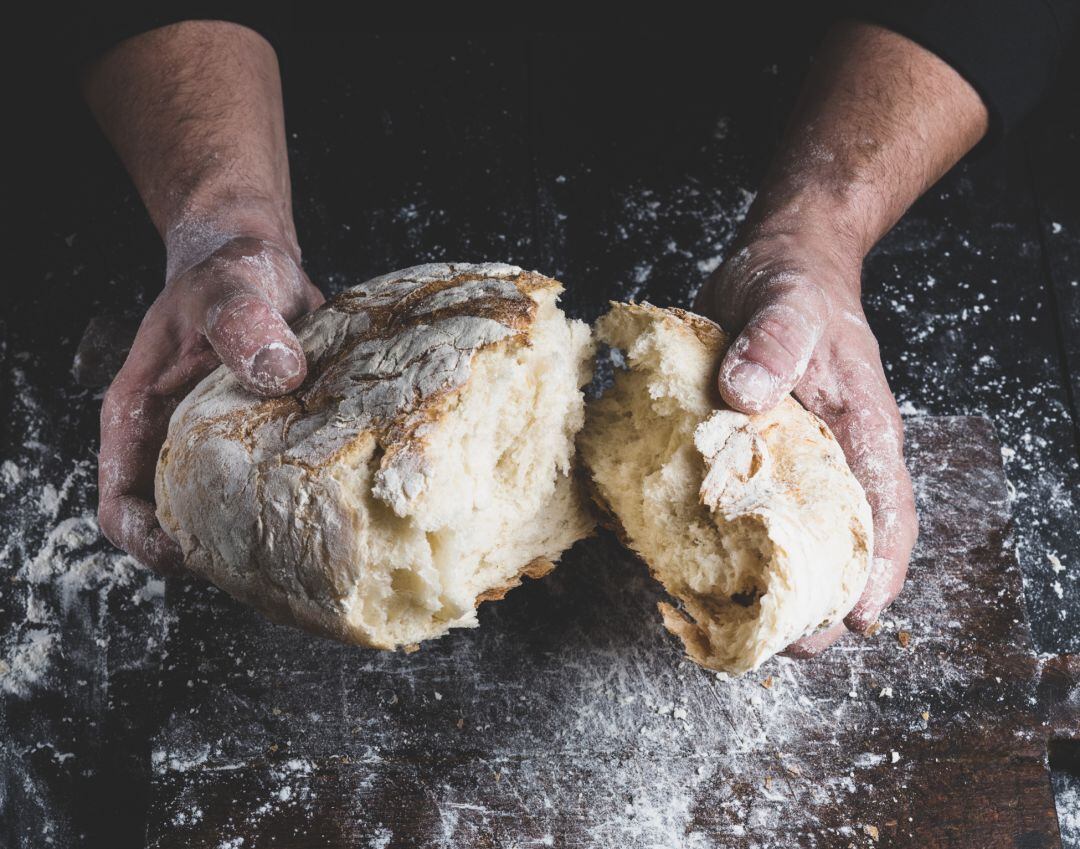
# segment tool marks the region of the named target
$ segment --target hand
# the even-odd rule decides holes
[[[835,24],[821,46],[785,134],[764,179],[732,256],[706,283],[695,306],[737,336],[719,367],[720,394],[735,408],[750,413],[769,409],[788,391],[830,426],[866,494],[874,516],[874,559],[865,591],[843,623],[798,641],[789,648],[791,655],[812,656],[831,644],[846,628],[865,632],[900,591],[918,529],[912,487],[903,460],[903,427],[860,303],[861,260],[918,197],[981,139],[988,127],[988,113],[977,92],[949,65],[916,43],[886,29],[855,21]]]
[[[99,466],[99,519],[106,537],[148,566],[165,572],[180,565],[180,551],[157,523],[152,501],[156,461],[173,409],[196,382],[224,362],[252,392],[275,396],[299,387],[306,374],[305,354],[286,323],[320,304],[323,298],[301,269],[294,225],[279,69],[273,47],[256,32],[231,22],[194,20],[164,26],[123,41],[84,66],[80,78],[86,102],[126,167],[165,245],[168,258],[165,289],[146,314],[127,359],[104,398]]]
[[[863,595],[843,623],[794,643],[787,652],[803,658],[815,655],[836,640],[847,628],[864,632],[901,591],[917,530],[913,491],[903,456],[903,427],[883,371],[876,342],[859,301],[861,253],[843,248],[844,240],[836,234],[823,232],[785,232],[765,234],[759,230],[706,282],[694,306],[736,336],[720,366],[718,381],[722,398],[734,408],[752,414],[772,408],[789,392],[828,424],[844,451],[851,469],[864,488],[874,516],[874,555],[871,573]]]
[[[145,315],[127,359],[105,395],[101,416],[101,447],[99,459],[99,522],[107,538],[150,568],[163,573],[176,571],[181,565],[180,549],[157,524],[153,497],[156,462],[173,410],[195,384],[221,363],[227,365],[250,391],[273,397],[296,389],[306,377],[305,355],[287,323],[319,305],[325,299],[300,268],[295,248],[252,237],[233,237],[209,254],[173,275]]]

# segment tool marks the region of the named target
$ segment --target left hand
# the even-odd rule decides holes
[[[287,323],[323,303],[323,296],[300,268],[298,250],[287,239],[276,243],[253,237],[234,237],[187,269],[172,277],[145,315],[125,363],[104,396],[101,414],[101,447],[99,457],[99,521],[105,537],[146,566],[166,575],[178,571],[183,563],[179,547],[158,524],[154,499],[154,471],[173,411],[195,384],[224,362],[249,391],[271,398],[291,391],[301,384],[307,372],[303,350]]]

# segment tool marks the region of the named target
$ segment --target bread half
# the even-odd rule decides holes
[[[770,413],[748,416],[724,407],[716,389],[716,373],[728,342],[722,330],[709,320],[685,311],[616,303],[596,326],[596,337],[619,352],[626,368],[617,371],[613,387],[591,405],[578,443],[599,503],[613,517],[615,528],[679,605],[660,604],[665,626],[682,640],[689,658],[706,667],[736,675],[754,669],[795,640],[841,620],[860,597],[868,575],[872,551],[872,516],[862,488],[849,470],[842,451],[825,424],[788,396]]]
[[[188,568],[273,618],[340,640],[386,649],[415,643],[475,624],[478,602],[500,597],[524,575],[541,576],[573,542],[590,533],[594,522],[573,478],[574,440],[585,415],[581,387],[590,379],[593,347],[587,325],[567,319],[557,306],[559,282],[506,264],[433,264],[398,271],[345,290],[294,327],[308,359],[309,376],[298,392],[270,400],[251,395],[224,366],[203,380],[175,411],[159,461],[155,485],[159,521],[182,548]]]

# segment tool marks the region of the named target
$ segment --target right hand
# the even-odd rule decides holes
[[[860,304],[862,254],[844,247],[844,239],[824,231],[768,233],[760,226],[704,285],[694,306],[717,321],[735,337],[719,368],[718,385],[723,399],[733,408],[752,415],[772,408],[789,392],[830,426],[871,506],[874,525],[874,557],[864,593],[843,622],[790,645],[788,653],[802,658],[816,655],[849,629],[865,633],[902,589],[918,526],[911,481],[903,459],[903,425],[882,365],[877,344]]]
[[[278,396],[297,389],[307,375],[304,353],[288,322],[319,306],[325,299],[301,269],[296,247],[252,237],[233,237],[209,254],[174,275],[144,317],[126,361],[105,394],[101,415],[101,446],[99,458],[99,521],[106,538],[147,566],[162,573],[176,572],[183,563],[179,546],[159,527],[153,501],[156,464],[172,412],[194,385],[222,363],[229,367],[246,388],[263,396]]]

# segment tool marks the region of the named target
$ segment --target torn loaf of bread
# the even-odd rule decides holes
[[[308,359],[309,375],[302,388],[288,396],[268,400],[251,395],[224,366],[203,380],[174,412],[158,464],[156,488],[159,521],[181,546],[188,568],[274,619],[342,640],[385,649],[411,644],[475,624],[478,602],[500,597],[524,575],[542,576],[567,547],[591,532],[593,521],[573,479],[574,439],[584,420],[582,387],[590,378],[593,347],[587,325],[566,319],[555,303],[563,287],[551,279],[504,264],[432,264],[388,274],[342,292],[294,327]]]
[[[622,353],[626,368],[617,372],[613,387],[590,405],[578,445],[592,478],[596,498],[611,515],[621,536],[642,558],[682,610],[661,603],[665,626],[683,640],[689,658],[709,668],[735,674],[752,670],[793,641],[841,620],[857,601],[868,577],[872,550],[871,510],[828,426],[788,396],[770,413],[750,417],[723,407],[715,387],[718,365],[728,343],[722,330],[711,321],[685,311],[617,303],[596,325],[596,338]]]

